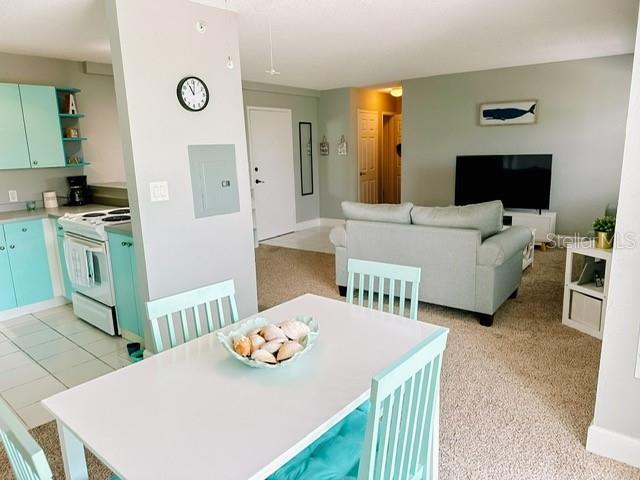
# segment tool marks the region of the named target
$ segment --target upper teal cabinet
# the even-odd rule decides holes
[[[64,167],[66,162],[63,148],[56,91],[55,87],[49,86],[27,85],[19,85],[23,115],[31,167],[35,168]]]
[[[16,84],[6,84],[0,83],[0,169],[17,169],[30,168],[30,161],[21,103],[19,86]],[[58,138],[61,134],[58,130]]]
[[[0,83],[0,169],[12,169],[66,167],[66,162],[56,88],[52,86],[6,84]]]

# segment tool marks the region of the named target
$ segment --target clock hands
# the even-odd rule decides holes
[[[193,85],[191,85],[187,83],[187,84],[189,87],[193,95],[195,95],[195,91],[193,87],[191,86]]]

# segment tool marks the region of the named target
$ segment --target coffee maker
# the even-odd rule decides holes
[[[84,175],[80,176],[70,176],[66,178],[69,186],[68,201],[68,206],[76,206],[88,204],[90,201],[90,192],[87,183],[87,177]]]

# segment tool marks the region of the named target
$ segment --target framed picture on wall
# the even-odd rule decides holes
[[[537,119],[538,100],[523,100],[518,101],[490,103],[481,104],[479,110],[479,125],[484,126],[520,125],[536,123]]]

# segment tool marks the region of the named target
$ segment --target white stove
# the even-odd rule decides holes
[[[104,228],[108,225],[114,225],[131,223],[130,208],[113,208],[113,209],[88,212],[81,214],[66,214],[58,220],[65,232],[102,241],[107,241],[107,235]]]
[[[111,335],[117,335],[119,331],[115,309],[115,297],[109,247],[106,226],[131,223],[130,208],[112,208],[114,209],[96,211],[79,214],[66,214],[58,220],[64,231],[64,250],[67,273],[73,289],[72,300],[75,315]]]

